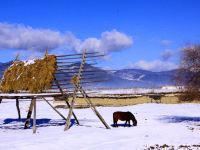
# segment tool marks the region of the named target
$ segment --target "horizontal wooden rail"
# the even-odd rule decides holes
[[[82,56],[83,54],[69,54],[67,55],[58,55],[55,57],[67,57],[70,56],[68,57],[73,56]],[[95,54],[99,54],[99,52],[88,52],[86,53],[84,53],[88,56],[89,55]]]

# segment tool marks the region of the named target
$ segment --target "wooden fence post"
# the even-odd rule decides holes
[[[34,108],[34,112],[33,125],[33,133],[36,133],[36,98],[34,98],[33,101]]]
[[[29,110],[27,114],[26,123],[25,121],[24,129],[27,129],[30,123],[31,115],[32,115],[33,105],[34,105],[33,102],[33,97],[30,104]]]
[[[16,98],[16,104],[18,115],[18,119],[21,119],[21,117],[19,105],[19,100],[20,99]]]

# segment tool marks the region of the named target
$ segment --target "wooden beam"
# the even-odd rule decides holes
[[[56,109],[56,108],[52,106],[50,102],[47,101],[49,100],[47,100],[43,97],[42,97],[45,101],[46,102],[47,102],[52,109],[56,112],[65,120],[67,119]]]
[[[84,54],[71,54],[67,55],[59,55],[55,57],[61,57],[74,56],[82,56]],[[99,54],[99,52],[88,52],[85,54],[90,55],[95,54]]]
[[[70,109],[70,105],[68,101],[68,94],[64,92],[59,83],[57,79],[55,77],[54,80],[56,83],[60,91],[64,97],[64,99],[69,109]],[[74,112],[72,112],[72,114],[78,125],[80,125],[78,120]]]
[[[106,73],[106,71],[102,70],[93,70],[89,69],[91,70],[85,70],[81,72],[81,74],[90,73]],[[57,71],[59,71],[55,73],[57,74],[61,74],[66,73],[71,74],[78,73],[78,70],[74,71],[66,71],[58,69]],[[72,70],[73,70],[73,69],[72,68]],[[61,71],[62,71],[62,72],[61,73]]]
[[[57,62],[55,63],[62,64],[75,64],[80,62],[78,61],[73,61],[75,62],[72,61],[70,62]]]
[[[73,113],[74,104],[77,94],[76,96],[77,90],[77,88],[74,92],[72,100],[70,106],[68,115],[65,126],[64,131],[68,130],[70,126],[70,123],[71,117]]]
[[[20,99],[16,98],[16,106],[18,114],[18,119],[21,119],[21,117],[19,105],[19,100]]]
[[[66,75],[66,72],[56,72],[58,73],[54,73],[58,76],[56,77],[59,78],[63,79],[64,77],[69,78],[73,77],[74,74],[72,74]],[[80,75],[84,76],[94,76],[97,74],[93,73],[84,73]],[[62,75],[63,76],[60,76],[58,75]]]
[[[110,126],[108,125],[100,114],[95,107],[90,99],[87,95],[86,92],[81,88],[83,87],[79,87],[81,93],[86,101],[90,107],[94,112],[97,116],[107,129],[110,129]]]
[[[83,58],[79,56],[77,57],[67,57],[69,58],[63,57],[57,57],[57,60],[70,60],[77,59],[81,59]],[[90,59],[94,59],[98,57],[102,57],[106,55],[93,55],[85,57],[86,60]]]
[[[85,81],[81,82],[81,84],[94,83],[96,83],[108,81],[109,80],[96,80],[92,81],[93,80],[89,81]]]
[[[71,67],[73,65],[71,64],[67,65],[65,64],[57,64],[58,67]],[[90,65],[94,66],[92,65],[97,65],[99,63],[93,62],[88,64]]]
[[[33,125],[33,133],[36,133],[36,98],[33,99],[34,112]]]
[[[81,61],[79,72],[78,71],[77,79],[76,83],[74,83],[75,90],[74,91],[73,96],[70,107],[66,123],[64,130],[65,131],[69,129],[70,125],[70,121],[72,114],[74,106],[75,99],[76,99],[79,86],[80,82],[81,74],[83,70],[85,63],[86,52],[87,52],[85,48],[83,55],[82,56],[82,63]]]
[[[78,125],[80,125],[80,124],[75,114],[74,113],[73,111],[72,114]],[[69,109],[70,107],[70,106],[69,102],[65,99],[64,99],[68,107]]]
[[[33,98],[32,98],[29,109],[26,120],[24,127],[24,129],[27,129],[30,123],[30,121],[32,113],[34,103],[33,102]]]
[[[78,67],[76,68],[77,67],[73,68],[64,67],[60,67],[56,70],[77,70],[78,72],[79,68]]]
[[[81,76],[81,80],[90,80],[91,81],[93,79],[97,79],[103,81],[101,80],[106,80],[105,77],[99,76],[93,76],[95,77],[88,76],[84,77],[86,76],[82,77]],[[71,80],[71,78],[67,79],[66,80],[62,78],[63,79],[57,79],[57,81],[61,82],[63,85],[63,81],[65,83],[69,83]],[[52,81],[52,85],[55,85],[54,81],[53,83]],[[107,80],[108,80],[108,79],[107,78]],[[71,84],[71,83],[70,82],[70,84]],[[56,85],[57,85],[57,84],[56,83]],[[61,85],[61,84],[60,83],[60,85]]]

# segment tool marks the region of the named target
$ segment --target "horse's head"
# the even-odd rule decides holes
[[[137,121],[135,117],[132,118],[133,126],[137,126]]]

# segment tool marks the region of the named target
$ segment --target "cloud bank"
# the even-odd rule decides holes
[[[159,60],[149,61],[141,60],[135,63],[131,64],[130,65],[129,63],[128,68],[132,68],[141,69],[152,71],[165,71],[175,69],[178,67],[177,64],[171,63],[173,62],[168,62]]]
[[[77,52],[81,52],[83,49],[87,49],[91,51],[94,51],[106,53],[110,51],[118,51],[131,46],[133,43],[133,39],[129,36],[124,33],[118,31],[114,29],[110,31],[108,31],[102,32],[100,38],[92,37],[82,40],[76,37],[70,32],[65,32],[65,33],[48,29],[36,29],[29,26],[28,26],[17,24],[0,23],[0,49],[30,50],[39,52],[44,51],[47,47],[49,50],[53,50],[61,48],[69,49]]]

